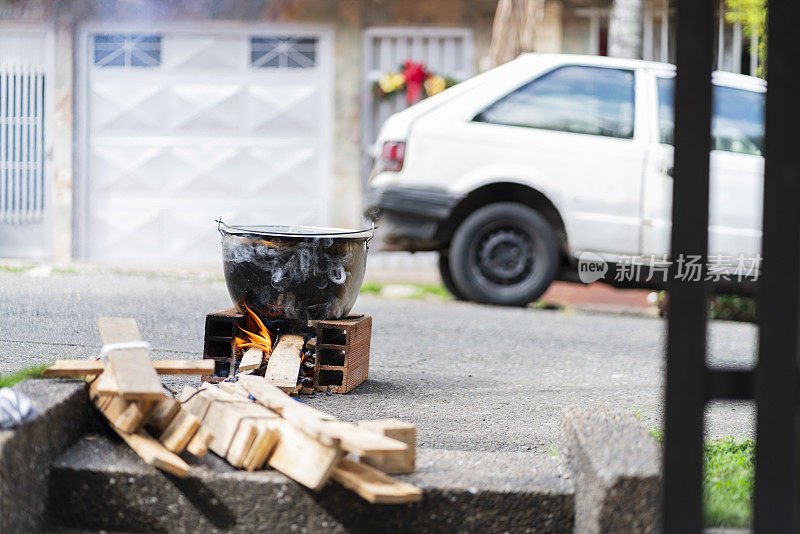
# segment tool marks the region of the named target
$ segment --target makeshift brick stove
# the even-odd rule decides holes
[[[299,392],[306,395],[316,390],[337,393],[347,393],[367,379],[368,375],[372,317],[363,315],[349,315],[342,319],[311,321],[301,330],[303,339],[300,371]],[[208,314],[206,319],[203,357],[215,360],[214,374],[202,377],[203,381],[216,383],[236,374],[245,352],[236,346],[236,342],[246,324],[246,316],[233,308]],[[269,361],[268,357],[254,370],[253,374],[265,375]]]
[[[223,250],[223,261],[226,285],[236,307],[206,315],[204,357],[215,360],[215,375],[202,377],[205,381],[218,382],[242,372],[265,376],[266,380],[290,393],[311,393],[315,390],[346,393],[367,379],[372,318],[368,316],[348,314],[356,300],[364,275],[368,242],[373,230],[356,231],[303,227],[253,226],[229,226],[220,222]]]

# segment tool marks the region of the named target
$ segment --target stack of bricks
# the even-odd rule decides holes
[[[330,390],[335,393],[347,393],[368,378],[370,344],[372,320],[370,316],[349,316],[342,319],[317,321],[313,323],[317,330],[316,347],[316,357],[318,368],[315,384],[315,388],[320,391]]]

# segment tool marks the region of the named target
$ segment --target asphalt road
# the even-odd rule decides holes
[[[394,417],[417,423],[420,447],[483,451],[556,451],[560,413],[569,405],[611,405],[635,412],[652,428],[660,427],[665,322],[656,318],[546,310],[500,308],[443,300],[389,300],[362,295],[353,312],[373,315],[373,332],[369,380],[347,395],[316,394],[303,400],[347,420]],[[205,313],[231,306],[223,281],[188,278],[95,273],[36,275],[0,272],[0,372],[8,373],[32,364],[47,363],[57,358],[94,357],[101,346],[96,329],[97,317],[105,315],[134,317],[159,358],[201,357]],[[714,321],[709,336],[711,359],[717,365],[745,366],[753,364],[757,330],[751,325]],[[752,436],[754,411],[745,402],[713,405],[709,410],[708,436]],[[170,380],[174,388],[198,378]]]

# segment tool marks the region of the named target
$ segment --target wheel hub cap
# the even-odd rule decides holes
[[[479,265],[482,271],[491,278],[507,282],[517,278],[529,271],[532,260],[532,249],[531,244],[527,237],[517,232],[510,230],[501,230],[488,236],[483,243],[479,252]]]

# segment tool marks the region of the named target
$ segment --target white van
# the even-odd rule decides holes
[[[527,54],[423,101],[388,118],[379,132],[368,193],[368,214],[379,219],[388,248],[411,251],[440,251],[439,266],[447,288],[460,298],[499,304],[523,305],[537,299],[555,278],[573,279],[579,257],[586,252],[614,264],[625,258],[666,258],[670,249],[674,66],[662,63],[588,56]],[[709,256],[729,265],[744,256],[755,257],[760,253],[765,81],[752,77],[716,71],[714,75],[709,242]]]

